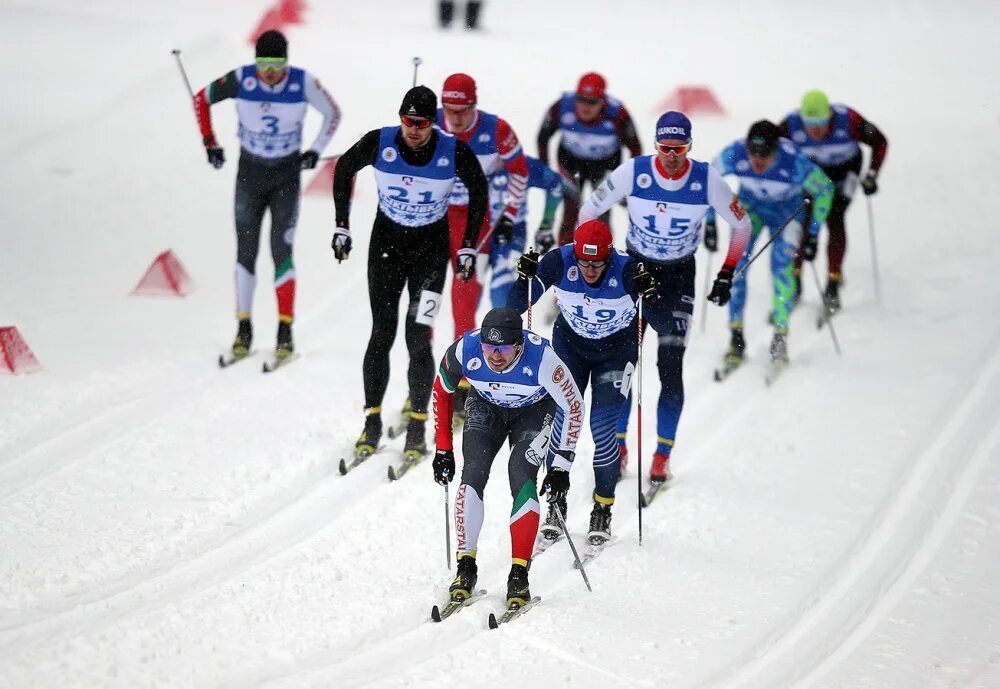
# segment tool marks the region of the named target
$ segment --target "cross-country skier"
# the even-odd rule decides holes
[[[568,368],[582,392],[593,382],[590,418],[595,450],[593,461],[595,485],[588,538],[592,544],[599,545],[610,539],[611,511],[620,474],[619,452],[616,440],[616,424],[625,406],[637,355],[636,301],[641,296],[655,298],[655,281],[651,274],[640,268],[635,258],[612,248],[613,240],[610,228],[601,220],[595,218],[576,228],[574,243],[548,253],[540,260],[537,252],[526,253],[518,262],[519,278],[508,295],[508,305],[520,312],[527,308],[529,279],[532,283],[532,303],[550,287],[554,289],[560,314],[553,326],[552,347]],[[542,534],[553,541],[562,533],[555,509],[565,516],[567,503],[564,498],[550,503]],[[557,410],[552,435],[554,441],[561,437],[565,415]],[[550,451],[549,462],[558,457]]]
[[[736,269],[745,265],[762,230],[766,227],[770,236],[782,232],[773,241],[771,249],[771,267],[773,282],[773,317],[774,333],[770,348],[772,361],[788,363],[787,340],[790,310],[795,301],[794,259],[801,243],[803,259],[810,261],[815,258],[819,232],[829,212],[833,196],[833,184],[820,168],[799,152],[789,140],[780,137],[778,126],[762,119],[751,126],[745,139],[737,140],[723,150],[712,164],[722,175],[738,176],[740,201],[749,213],[752,224],[752,233],[745,252]],[[727,372],[742,362],[745,350],[743,315],[747,290],[746,271],[742,271],[733,283],[729,310],[730,344],[725,356],[723,372]],[[716,252],[718,240],[714,209],[709,209],[705,219],[704,240],[708,251]],[[807,206],[811,207],[807,231],[803,237]]]
[[[560,134],[557,156],[557,163],[562,174],[576,183],[582,193],[586,182],[594,189],[610,171],[618,167],[622,158],[622,148],[627,148],[632,158],[642,155],[641,145],[631,116],[621,101],[606,93],[606,79],[594,71],[581,76],[575,92],[566,92],[548,109],[537,136],[539,159],[547,165],[549,160],[549,141],[556,133]],[[580,199],[566,198],[558,239],[560,245],[573,243],[573,230],[577,227]],[[544,254],[552,244],[539,243],[535,246]],[[608,213],[601,219],[608,223]]]
[[[389,380],[389,354],[397,332],[399,299],[405,286],[409,292],[404,336],[409,354],[409,420],[403,454],[415,460],[426,453],[425,426],[434,373],[431,326],[440,306],[449,260],[448,200],[457,176],[469,193],[468,217],[456,253],[455,268],[459,281],[471,280],[475,270],[475,242],[487,210],[487,183],[474,152],[463,142],[433,126],[437,113],[437,97],[428,87],[416,86],[405,94],[399,110],[400,124],[370,131],[339,158],[332,187],[337,217],[332,246],[337,261],[348,259],[352,244],[349,226],[350,194],[356,172],[369,165],[374,166],[379,198],[368,254],[368,287],[373,325],[363,364],[365,396],[365,427],[355,446],[356,459],[375,453],[382,434],[381,406]]]
[[[828,277],[824,295],[827,309],[832,313],[840,309],[841,304],[839,291],[842,283],[842,266],[847,244],[845,214],[857,188],[863,162],[863,157],[859,142],[872,148],[868,169],[860,184],[865,195],[874,195],[878,189],[877,178],[887,153],[888,141],[882,132],[853,109],[843,104],[831,104],[823,91],[813,90],[804,94],[799,110],[789,113],[779,125],[780,135],[788,138],[834,182],[835,192],[830,212],[826,220],[829,233],[827,243]],[[801,257],[797,262],[797,273],[801,264]]]
[[[739,200],[719,173],[706,162],[688,159],[687,155],[692,146],[691,123],[681,112],[668,111],[658,119],[655,138],[656,154],[632,159],[616,168],[582,206],[580,217],[583,222],[597,218],[621,199],[626,198],[630,222],[626,240],[628,253],[641,261],[656,280],[656,300],[649,303],[643,316],[658,334],[658,369],[661,387],[657,408],[657,443],[650,474],[651,480],[659,485],[670,478],[669,462],[684,401],[682,366],[694,304],[695,284],[695,253],[700,243],[701,223],[709,208],[714,208],[733,229],[727,255],[707,298],[721,306],[728,302],[734,270],[747,245],[752,224]],[[627,428],[628,412],[628,408],[618,425],[621,433]]]
[[[509,608],[523,605],[530,600],[528,569],[540,520],[536,475],[548,449],[550,428],[557,406],[566,415],[565,431],[554,448],[555,459],[542,484],[541,494],[548,493],[549,501],[564,500],[569,487],[569,474],[585,412],[583,397],[568,368],[544,338],[524,328],[516,310],[497,307],[485,316],[481,329],[465,334],[450,346],[443,357],[434,386],[434,407],[437,449],[433,464],[435,482],[446,486],[455,476],[452,421],[453,396],[463,375],[473,386],[465,402],[467,418],[462,439],[463,471],[455,502],[455,522],[457,538],[457,574],[449,589],[452,600],[468,599],[476,584],[478,571],[476,561],[478,540],[484,517],[483,495],[493,461],[506,442],[511,446],[507,469],[513,503],[510,519],[512,565],[508,579],[507,601]]]
[[[270,242],[275,271],[274,285],[277,298],[279,319],[275,353],[278,360],[287,359],[294,351],[291,325],[294,317],[295,277],[292,250],[299,210],[300,170],[314,168],[321,153],[334,135],[340,119],[339,107],[311,73],[288,64],[288,44],[281,32],[270,30],[260,35],[256,43],[255,63],[236,68],[198,92],[194,98],[194,105],[209,163],[218,170],[225,162],[224,152],[213,132],[209,106],[227,99],[235,99],[239,126],[240,154],[235,192],[235,222],[237,239],[236,282],[238,331],[232,347],[232,355],[235,360],[249,355],[252,339],[251,309],[256,282],[255,267],[264,212],[270,209],[271,221]],[[324,116],[319,132],[309,148],[301,152],[303,122],[309,104]]]

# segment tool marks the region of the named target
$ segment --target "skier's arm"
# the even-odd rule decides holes
[[[816,165],[801,155],[796,166],[802,170],[803,181],[801,183],[804,193],[811,198],[811,216],[808,228],[808,232],[814,237],[818,236],[822,226],[830,212],[834,195],[835,187],[833,183],[820,167]]]
[[[350,201],[352,184],[358,171],[375,162],[380,138],[380,130],[376,129],[369,132],[365,135],[338,158],[335,168],[333,184],[333,195],[334,201],[337,227],[349,228]]]
[[[497,125],[497,132],[498,152],[507,173],[508,182],[506,196],[508,200],[504,213],[512,222],[516,219],[519,210],[524,203],[527,191],[529,170],[527,161],[521,145],[515,132],[506,120],[500,119]]]
[[[871,172],[877,174],[886,157],[888,144],[887,139],[881,131],[873,124],[865,119],[856,111],[849,109],[849,125],[852,138],[866,144],[871,147],[872,153],[869,168]]]
[[[735,143],[726,148],[711,162],[711,166],[722,175],[736,174],[732,162],[735,156]],[[716,213],[714,208],[710,206],[706,214],[705,221],[713,223],[716,221]]]
[[[218,145],[213,131],[210,110],[211,105],[226,99],[235,98],[238,92],[239,78],[235,70],[228,73],[201,90],[195,95],[193,103],[197,120],[203,139],[203,144],[207,147],[214,147]]]
[[[632,192],[632,184],[634,165],[634,159],[630,159],[611,172],[597,188],[581,206],[578,222],[580,224],[599,217]]]
[[[462,377],[461,348],[463,340],[460,338],[448,348],[441,362],[434,384],[432,394],[432,400],[435,423],[435,434],[436,450],[453,450],[453,438],[452,421],[454,393]]]
[[[322,114],[323,121],[316,138],[309,148],[319,154],[324,150],[332,138],[339,124],[341,115],[339,107],[332,97],[320,83],[318,79],[306,72],[304,76],[305,86],[305,95],[308,102]]]
[[[614,124],[621,144],[628,149],[633,158],[642,155],[640,139],[638,137],[634,123],[630,115],[627,110],[623,105],[614,120]]]
[[[716,212],[731,228],[730,243],[723,267],[733,271],[745,251],[751,232],[751,220],[737,197],[717,170],[709,166],[708,171],[708,200],[710,205]]]
[[[488,208],[488,183],[479,161],[471,149],[465,142],[458,140],[456,144],[456,175],[468,189],[469,197],[467,223],[463,237],[463,247],[474,247],[485,218]]]
[[[548,148],[550,139],[559,129],[559,111],[560,101],[556,101],[549,109],[546,114],[538,133],[537,137],[538,157],[541,162],[548,166]]]
[[[537,303],[548,287],[558,282],[563,270],[563,263],[561,251],[548,251],[539,262],[536,273],[532,283],[532,304]],[[519,275],[517,279],[511,286],[507,294],[506,306],[514,309],[523,314],[527,310],[528,298],[528,280]]]
[[[538,379],[540,383],[563,411],[565,416],[563,430],[560,440],[561,447],[552,449],[565,451],[575,453],[577,441],[582,431],[585,409],[583,397],[569,369],[550,347],[546,347],[539,366]],[[571,458],[557,452],[552,467],[569,471],[571,467]]]

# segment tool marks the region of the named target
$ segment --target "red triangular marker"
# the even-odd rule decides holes
[[[679,111],[689,116],[694,115],[725,115],[724,109],[712,91],[706,86],[680,86],[666,99],[661,103],[657,112],[661,113],[669,110]]]
[[[41,370],[41,366],[20,334],[16,327],[12,326],[0,327],[0,372],[16,374],[32,373]]]
[[[186,296],[191,290],[191,282],[189,276],[175,255],[170,249],[158,255],[131,293],[135,295],[152,296]]]

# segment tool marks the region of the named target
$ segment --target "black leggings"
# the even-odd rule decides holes
[[[449,259],[449,242],[448,225],[445,219],[424,227],[406,228],[396,224],[379,212],[374,223],[368,258],[368,286],[373,325],[363,364],[365,407],[380,407],[387,388],[390,374],[390,351],[397,333],[399,300],[405,286],[408,290],[409,302],[405,324],[405,338],[410,359],[408,372],[409,398],[414,411],[427,412],[435,370],[432,349],[432,321],[440,307]]]

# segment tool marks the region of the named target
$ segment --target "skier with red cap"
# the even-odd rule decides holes
[[[532,283],[531,301],[536,302],[549,287],[553,288],[560,313],[553,326],[552,347],[566,365],[582,392],[592,380],[591,430],[595,446],[593,462],[595,482],[588,540],[592,546],[602,546],[610,537],[611,508],[615,500],[615,488],[620,476],[620,465],[616,439],[616,426],[625,406],[637,355],[636,305],[639,298],[655,299],[655,279],[636,259],[612,247],[613,239],[610,228],[601,220],[593,219],[576,228],[574,243],[547,253],[539,262],[539,254],[531,250],[518,261],[519,278],[508,294],[507,305],[522,313],[528,307],[528,283]],[[564,496],[556,500],[550,499],[547,519],[542,527],[542,547],[558,539],[563,533],[555,509],[565,516],[567,504]],[[563,431],[563,415],[557,409],[552,438],[557,445]],[[550,453],[548,462],[556,458]]]
[[[448,212],[452,256],[466,262],[481,258],[480,264],[485,266],[491,249],[511,243],[519,210],[525,201],[529,171],[528,164],[516,133],[506,120],[494,114],[477,109],[477,84],[469,74],[455,73],[446,78],[441,93],[442,106],[438,111],[438,124],[442,130],[467,143],[476,155],[488,180],[502,173],[507,179],[499,217],[488,217],[483,224],[477,240],[470,243],[465,234],[469,204],[468,189],[458,180],[451,194]],[[475,315],[483,285],[478,275],[467,281],[453,280],[451,290],[455,337],[460,337],[475,328]],[[464,413],[464,399],[470,389],[466,380],[458,391],[459,401],[456,406],[460,419]],[[478,258],[474,250],[485,240]],[[491,185],[491,193],[498,194],[499,186]]]
[[[599,217],[622,199],[626,199],[630,223],[626,239],[627,252],[643,263],[656,279],[656,299],[643,314],[658,335],[658,369],[661,387],[657,408],[657,443],[650,474],[652,495],[670,478],[669,462],[684,401],[682,366],[694,306],[695,284],[695,253],[700,244],[702,222],[711,207],[732,227],[728,251],[708,298],[720,306],[728,303],[735,269],[746,248],[751,233],[751,220],[737,197],[719,172],[703,161],[692,160],[687,157],[692,144],[691,122],[682,112],[670,111],[660,117],[656,126],[656,155],[638,157],[619,165],[582,205],[580,215],[582,222]],[[618,429],[623,435],[629,419],[624,414]]]
[[[560,172],[575,182],[582,194],[584,181],[595,187],[622,162],[621,149],[626,147],[633,158],[642,154],[641,147],[632,118],[622,102],[606,93],[606,82],[603,76],[594,71],[582,75],[575,92],[566,92],[547,111],[537,137],[539,159],[547,165],[549,158],[549,141],[557,132],[561,134],[557,155],[557,160]],[[572,242],[574,229],[577,225],[580,199],[565,198],[564,211],[558,239],[560,245]],[[543,253],[553,246],[555,239],[552,234],[539,231],[534,243]],[[607,212],[602,218],[607,223],[609,216]]]

